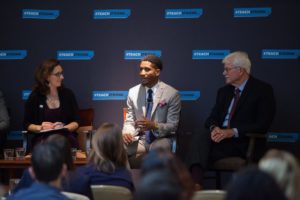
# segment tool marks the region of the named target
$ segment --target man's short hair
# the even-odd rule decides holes
[[[162,71],[163,67],[163,64],[161,60],[158,56],[154,55],[149,55],[145,56],[144,58],[142,58],[141,62],[143,61],[147,61],[153,64],[154,66]]]
[[[232,53],[231,53],[224,58],[222,62],[223,64],[227,63],[229,58],[233,58],[233,60],[231,64],[236,67],[239,67],[245,69],[248,74],[250,74],[251,68],[251,62],[247,53],[242,51],[236,51]]]
[[[58,148],[54,145],[49,143],[41,143],[36,146],[33,151],[31,161],[33,169],[35,176],[38,181],[48,183],[57,179],[59,176],[61,172],[63,165],[64,161],[61,153]]]
[[[166,170],[155,170],[150,172],[143,177],[139,183],[139,184],[134,195],[134,200],[154,200],[152,199],[159,200],[177,200],[181,199],[182,194],[183,190],[178,182],[174,176],[170,171]]]

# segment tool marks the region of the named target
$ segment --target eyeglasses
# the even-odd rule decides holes
[[[227,73],[234,69],[237,69],[241,67],[226,67],[223,69],[223,73],[225,71]]]
[[[63,72],[58,72],[50,75],[53,75],[60,78],[61,77],[63,77]]]

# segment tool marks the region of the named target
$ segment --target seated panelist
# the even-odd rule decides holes
[[[223,60],[223,74],[226,85],[220,88],[217,93],[215,104],[208,118],[206,119],[205,126],[208,130],[199,134],[195,134],[190,146],[186,159],[188,165],[195,181],[201,185],[203,181],[203,174],[206,168],[219,160],[230,157],[237,157],[246,158],[249,141],[249,138],[245,135],[248,133],[256,133],[265,134],[269,129],[275,115],[276,109],[276,104],[272,86],[269,84],[256,78],[251,75],[251,62],[247,52],[237,51],[226,56]]]
[[[141,79],[141,83],[129,89],[127,100],[127,112],[123,127],[123,138],[127,148],[127,152],[130,157],[138,160],[140,158],[149,151],[152,147],[158,148],[169,149],[171,152],[171,142],[168,137],[177,130],[180,116],[181,104],[180,96],[177,90],[171,86],[159,80],[160,74],[162,70],[163,66],[161,59],[154,55],[146,55],[140,62],[139,71],[139,75]]]
[[[54,59],[48,59],[38,66],[35,75],[35,81],[36,83],[25,105],[24,126],[27,131],[32,133],[36,133],[32,141],[33,145],[45,139],[51,134],[55,134],[55,130],[59,129],[64,136],[67,137],[72,147],[78,147],[78,145],[75,132],[79,125],[79,118],[78,105],[73,92],[69,89],[63,87],[62,82],[64,80],[63,69],[58,60]]]

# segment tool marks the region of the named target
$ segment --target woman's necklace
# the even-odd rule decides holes
[[[60,106],[60,102],[58,96],[59,95],[53,95],[55,96],[49,95],[47,95],[47,101],[46,99],[47,104],[50,109],[55,109],[59,107]]]

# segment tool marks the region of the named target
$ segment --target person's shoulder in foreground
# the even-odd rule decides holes
[[[34,182],[30,188],[23,189],[8,197],[7,200],[47,200],[69,200],[69,198],[68,198],[64,195],[56,188],[49,185],[37,182]]]

